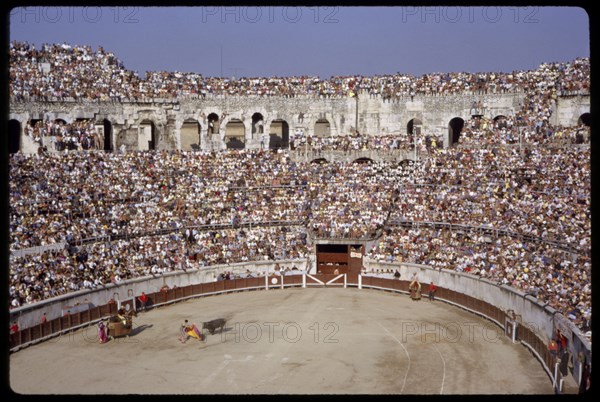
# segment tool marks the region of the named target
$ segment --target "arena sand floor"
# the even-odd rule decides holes
[[[293,288],[254,291],[198,298],[140,313],[135,320],[132,336],[99,344],[95,325],[24,349],[10,355],[10,386],[15,392],[23,394],[537,394],[553,394],[552,384],[542,366],[523,345],[512,343],[495,324],[444,302],[413,301],[407,295],[355,288]],[[178,340],[180,324],[186,319],[197,324],[220,317],[228,319],[223,333],[207,334],[206,343],[191,339],[184,344]]]

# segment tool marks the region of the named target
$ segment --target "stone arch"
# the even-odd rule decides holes
[[[422,120],[421,120],[417,118],[412,118],[414,119],[409,120],[407,124],[407,129],[406,133],[410,136],[415,135],[420,135],[422,130],[422,124],[423,126]]]
[[[57,144],[60,150],[77,150],[79,145],[83,146],[78,137],[76,133],[77,128],[79,123],[84,121],[87,119],[79,118],[75,118],[71,123],[67,123],[64,119],[58,118],[53,121],[57,123],[63,127],[66,126],[66,135],[62,137],[62,142]]]
[[[226,122],[224,139],[225,143],[227,149],[245,149],[245,126],[242,120],[233,118]]]
[[[417,118],[413,118],[408,121],[407,126],[407,131],[406,131],[408,138],[408,142],[410,146],[414,146],[415,138],[421,136],[422,130],[422,126],[423,124],[421,119]]]
[[[354,160],[353,163],[366,164],[368,164],[373,163],[373,159],[366,157],[362,157]]]
[[[455,117],[450,120],[448,124],[448,137],[449,141],[448,142],[449,146],[459,142],[460,135],[462,130],[464,126],[464,120],[459,117]]]
[[[67,121],[61,118],[57,118],[53,121],[56,125],[57,124],[64,126],[68,125]]]
[[[311,159],[311,163],[322,164],[328,163],[327,159],[323,158],[316,158],[312,160]]]
[[[95,130],[95,124],[93,119],[78,117],[73,121],[72,125],[74,130],[78,129],[79,125],[83,123],[83,127],[85,132],[89,132],[88,130],[92,129]],[[96,147],[95,136],[89,136],[80,137],[78,141],[81,147],[81,149],[86,150],[95,149]],[[78,149],[74,147],[70,149]]]
[[[23,128],[23,134],[27,135],[30,131],[33,141],[35,142],[40,144],[40,146],[45,144],[44,139],[42,133],[42,129],[45,124],[43,119],[39,118],[32,118],[28,119]],[[53,135],[52,133],[48,133],[45,135]],[[38,138],[37,142],[34,139]]]
[[[286,120],[280,119],[276,119],[271,122],[269,132],[269,149],[289,148],[289,126]]]
[[[504,115],[498,115],[493,118],[494,124],[495,122],[496,127],[501,128],[506,128],[507,126],[507,117]]]
[[[20,150],[21,144],[21,140],[22,130],[21,123],[15,119],[11,119],[8,123],[8,151],[10,155],[16,153]]]
[[[102,122],[103,130],[103,135],[104,133],[102,144],[102,149],[105,151],[113,151],[113,143],[112,139],[113,133],[113,126],[111,121],[105,118]]]
[[[201,150],[201,126],[197,119],[189,118],[184,121],[180,129],[180,138],[181,150]]]
[[[314,136],[319,137],[326,137],[331,135],[331,130],[330,123],[327,119],[323,118],[319,118],[315,123],[314,128]]]
[[[157,132],[155,122],[149,119],[145,119],[140,122],[138,132],[138,150],[157,150]]]
[[[251,134],[253,139],[254,138],[258,136],[261,136],[264,132],[264,117],[262,113],[257,112],[252,115]]]
[[[592,118],[591,117],[591,113],[583,113],[578,119],[578,125],[584,125],[588,127],[591,127],[591,122]]]
[[[219,134],[220,130],[220,119],[218,114],[213,112],[208,114],[207,119],[208,128],[207,129],[207,133],[208,135],[215,134]]]
[[[28,122],[31,127],[35,127],[39,122],[42,122],[43,124],[44,120],[42,119],[35,119],[31,118],[33,119],[29,119]]]
[[[398,162],[398,166],[400,166],[404,168],[407,168],[413,166],[415,162],[412,158],[405,158]]]

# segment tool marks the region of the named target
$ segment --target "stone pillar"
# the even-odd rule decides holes
[[[180,150],[182,150],[181,133],[181,126],[178,127],[180,128],[173,128],[172,130],[175,148],[175,149]]]
[[[203,124],[201,125],[200,136],[200,149],[203,150],[210,150],[211,148],[211,141],[210,137],[208,133],[208,129],[207,124]]]

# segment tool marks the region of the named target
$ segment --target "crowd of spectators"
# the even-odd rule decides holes
[[[384,261],[409,261],[476,274],[527,291],[561,311],[585,330],[591,318],[590,278],[591,274],[590,147],[572,145],[590,143],[589,126],[558,127],[550,124],[558,95],[577,95],[589,91],[589,58],[566,63],[543,63],[537,70],[506,73],[442,73],[414,77],[402,74],[368,77],[286,77],[226,79],[204,77],[198,73],[148,72],[143,80],[125,68],[112,53],[84,46],[44,45],[38,50],[26,43],[10,43],[10,88],[13,99],[71,98],[81,100],[114,100],[216,95],[265,96],[317,96],[346,97],[351,91],[391,100],[415,96],[524,91],[527,95],[518,113],[493,120],[478,116],[465,121],[457,146],[442,149],[436,137],[422,135],[416,140],[421,156],[417,162],[326,163],[294,162],[287,151],[240,150],[210,151],[85,152],[10,154],[9,195],[10,251],[64,242],[65,249],[10,258],[10,303],[14,307],[73,291],[94,288],[127,279],[216,264],[307,257],[311,238],[371,239],[386,233],[368,256]],[[70,123],[40,121],[25,125],[25,133],[39,143],[49,137],[53,149],[101,149],[93,121]],[[300,136],[295,142],[317,151],[411,150],[414,136],[373,136],[356,134],[337,137]],[[444,222],[503,230],[539,238],[535,243],[512,237],[486,238],[435,229],[400,229],[398,223],[405,222]]]
[[[83,247],[91,268],[77,261],[78,255],[66,257],[63,251],[16,258],[11,261],[11,294],[16,305],[70,291],[97,286],[108,281],[162,273],[176,269],[242,261],[306,257],[307,237],[376,238],[385,227],[402,221],[423,222],[442,222],[501,229],[562,243],[581,255],[584,262],[590,247],[590,147],[529,147],[522,156],[518,148],[498,146],[491,148],[459,148],[437,149],[420,161],[393,164],[389,162],[355,163],[332,162],[325,164],[292,161],[287,153],[250,150],[219,152],[166,152],[96,153],[83,152],[10,155],[10,233],[12,250],[61,242],[71,247],[86,239],[98,238],[96,242]],[[455,256],[458,252],[457,243],[443,241],[445,249],[426,261],[422,255],[413,261],[450,269],[463,269]],[[519,242],[537,258],[560,253],[549,244]],[[56,266],[62,266],[61,278],[73,279],[76,285],[44,286]],[[386,253],[392,259],[399,251],[414,259],[414,246],[403,243],[391,250],[375,251],[377,258]],[[430,241],[412,239],[412,243],[435,246],[441,241],[434,236]],[[492,260],[502,254],[494,249],[486,251]],[[152,237],[147,235],[161,230],[172,233]],[[514,241],[506,238],[498,245],[499,249]],[[512,280],[496,269],[500,281]],[[506,258],[508,266],[515,267],[515,259]],[[526,291],[529,283],[523,282],[517,285]],[[121,254],[116,259],[109,249]],[[31,296],[33,285],[38,293]],[[584,286],[589,274],[580,283]]]
[[[225,153],[201,152],[148,152],[118,153],[16,154],[11,158],[10,175],[10,233],[12,250],[63,242],[75,242],[89,238],[111,236],[134,236],[151,231],[177,229],[190,226],[215,225],[238,225],[262,222],[292,222],[302,220],[303,212],[307,209],[303,188],[307,183],[307,173],[297,167],[286,154],[254,150],[244,150]]]
[[[330,164],[309,166],[310,174],[308,189],[308,198],[310,202],[308,213],[309,222],[308,226],[315,236],[321,238],[372,238],[378,235],[386,221],[393,202],[393,186],[389,186],[389,178],[385,171],[386,163],[355,164]]]
[[[46,100],[71,98],[81,100],[99,100],[103,101],[124,99],[130,96],[132,90],[139,86],[141,81],[135,72],[126,70],[123,65],[112,52],[107,52],[101,46],[94,52],[90,46],[72,46],[68,44],[44,44],[38,49],[26,42],[12,41],[9,46],[10,84],[10,96],[17,100]]]
[[[306,146],[313,152],[319,153],[333,151],[340,151],[349,154],[356,152],[371,150],[393,152],[394,150],[405,151],[414,150],[414,144],[415,138],[411,135],[406,134],[400,135],[379,135],[375,136],[363,135],[359,133],[351,133],[351,134],[336,136],[310,136],[306,139],[307,143]],[[420,152],[437,148],[441,141],[432,136],[428,136],[424,139],[420,135],[416,140]]]
[[[511,286],[538,299],[541,303],[549,305],[568,317],[584,332],[591,330],[591,261],[589,256],[575,255],[555,248],[548,244],[527,242],[507,236],[492,238],[483,234],[463,233],[442,229],[421,227],[412,229],[400,228],[390,229],[368,253],[368,257],[381,262],[404,262],[428,265],[440,269],[446,269],[473,274],[488,279],[497,283]]]
[[[62,121],[45,121],[39,120],[34,123],[28,121],[24,127],[24,133],[35,143],[46,146],[50,143],[50,148],[57,151],[70,150],[95,150],[102,149],[103,145],[103,138],[100,134],[96,132],[95,121],[83,119],[67,124]]]
[[[289,97],[304,96],[341,98],[357,94],[392,101],[420,96],[436,96],[462,94],[481,94],[532,91],[544,92],[548,88],[561,95],[574,95],[589,92],[589,58],[580,58],[568,63],[544,63],[536,70],[505,73],[493,72],[469,73],[465,72],[425,74],[417,77],[403,73],[369,76],[335,76],[325,79],[313,76],[224,78],[220,77],[205,77],[198,72],[186,73],[182,72],[148,71],[142,79],[137,73],[126,69],[121,61],[112,53],[100,47],[95,51],[89,46],[62,44],[44,44],[38,49],[27,42],[12,41],[9,46],[10,76],[10,94],[13,99],[20,100],[36,99],[44,100],[72,98],[76,100],[109,101],[141,100],[154,98],[173,99],[188,97],[225,96],[278,96]]]
[[[116,284],[127,279],[156,276],[179,270],[199,269],[205,266],[253,261],[273,261],[285,259],[304,259],[308,254],[306,237],[298,227],[273,226],[236,229],[217,229],[202,231],[188,230],[157,236],[147,236],[109,241],[102,241],[78,247],[73,245],[57,250],[11,258],[9,298],[12,308],[79,290],[101,288],[110,283]]]
[[[504,145],[520,145],[527,146],[548,145],[563,146],[573,144],[589,144],[591,132],[590,127],[581,124],[576,126],[567,127],[559,126],[544,126],[540,125],[539,128],[523,126],[518,126],[515,116],[502,116],[494,120],[483,117],[478,117],[467,120],[460,136],[459,144],[470,147],[482,147],[499,144]]]
[[[541,147],[528,149],[522,158],[518,148],[497,147],[490,149],[439,149],[423,163],[415,166],[410,175],[411,181],[400,183],[399,196],[391,215],[391,220],[447,222],[489,227],[516,232],[560,242],[582,251],[589,250],[591,245],[590,176],[590,148],[571,147],[563,150]]]

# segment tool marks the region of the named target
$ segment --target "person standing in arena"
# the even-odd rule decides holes
[[[430,282],[428,294],[429,295],[429,299],[430,301],[434,301],[434,297],[436,290],[437,292],[437,287],[432,283],[434,282]]]
[[[98,332],[99,342],[102,344],[108,342],[108,337],[106,329],[106,327],[102,321],[99,321],[98,326]]]
[[[148,297],[146,296],[144,292],[142,292],[138,299],[140,301],[141,305],[141,310],[145,310],[146,309],[146,305],[148,301]]]
[[[412,300],[420,300],[421,298],[421,285],[418,280],[415,272],[412,277],[413,279],[409,286],[410,294],[410,296]]]

